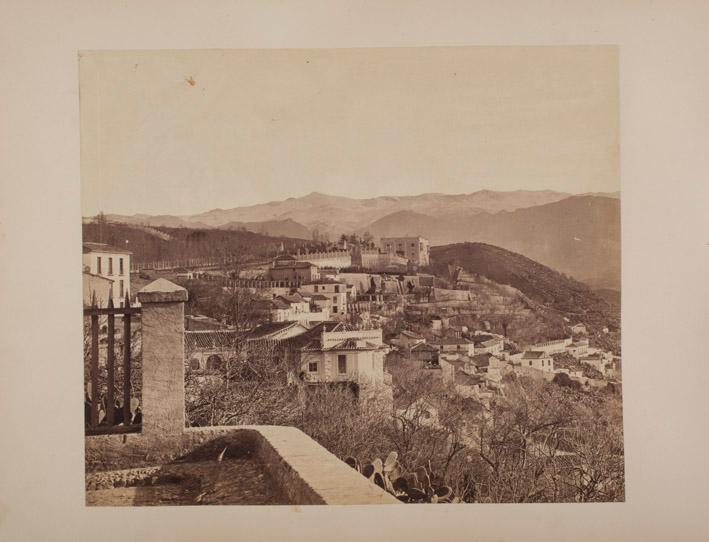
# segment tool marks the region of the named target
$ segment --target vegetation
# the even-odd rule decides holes
[[[273,237],[242,230],[199,229],[191,228],[148,228],[99,220],[92,223],[83,223],[83,240],[89,242],[101,242],[129,250],[133,253],[132,260],[136,263],[185,260],[189,258],[220,258],[237,255],[243,259],[255,259],[271,257],[277,253],[282,243],[285,250],[289,251],[309,245],[307,241],[287,238]]]
[[[432,267],[440,274],[446,274],[448,265],[452,264],[460,266],[467,272],[482,275],[498,283],[513,286],[534,301],[563,313],[582,315],[592,323],[607,325],[609,319],[615,320],[615,315],[606,301],[597,295],[586,285],[521,255],[498,247],[481,243],[460,243],[431,248],[431,256],[435,263]]]
[[[568,321],[585,323],[594,342],[594,337],[598,345],[603,344],[607,350],[620,354],[620,334],[601,336],[604,326],[619,330],[620,314],[618,306],[608,302],[585,284],[521,255],[498,247],[482,243],[460,243],[431,248],[431,270],[438,276],[450,279],[452,270],[459,266],[467,273],[487,278],[498,284],[512,286],[522,293],[521,301],[530,311],[504,314],[506,309],[486,317],[504,334],[523,344],[534,342],[542,337],[550,339],[569,335],[565,329]]]

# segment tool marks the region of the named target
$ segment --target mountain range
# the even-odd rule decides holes
[[[430,193],[413,196],[385,196],[363,199],[335,196],[314,192],[302,197],[228,209],[217,209],[189,216],[165,215],[106,215],[110,221],[155,226],[245,230],[268,235],[304,239],[327,236],[333,241],[342,234],[369,232],[375,238],[386,236],[420,235],[429,239],[433,245],[473,241],[488,243],[514,251],[599,288],[619,289],[620,279],[620,202],[618,193],[597,193],[578,195],[547,190],[502,192],[483,190],[474,193],[457,195]]]

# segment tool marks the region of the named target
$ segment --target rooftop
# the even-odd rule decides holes
[[[522,359],[540,359],[549,357],[545,352],[541,351],[525,351],[522,357]]]
[[[316,267],[315,265],[309,262],[305,261],[287,260],[283,260],[279,261],[277,260],[274,265],[275,268],[281,268],[279,267],[288,268],[307,268]]]
[[[87,253],[95,252],[110,253],[128,254],[129,255],[133,253],[128,250],[119,248],[109,245],[105,243],[89,242],[82,242],[82,252],[86,254]]]
[[[475,344],[469,340],[464,338],[446,337],[433,342],[432,344],[445,345],[457,345],[462,344],[466,345]]]
[[[412,352],[413,351],[432,351],[437,352],[438,350],[433,346],[429,344],[425,343],[419,343],[411,347]]]
[[[281,300],[288,304],[303,303],[306,301],[300,293],[296,292],[292,294],[286,294],[280,295],[276,298]]]
[[[490,364],[490,358],[493,358],[492,354],[486,353],[481,354],[477,354],[471,357],[474,364],[478,367],[488,367]]]
[[[239,335],[236,331],[230,330],[203,330],[199,331],[185,331],[184,335],[185,343],[185,349],[186,353],[190,353],[199,350],[224,349],[233,347],[239,342]]]
[[[295,328],[301,328],[304,330],[308,330],[303,325],[297,322],[270,322],[259,325],[248,333],[248,339],[277,339],[279,335],[286,333],[286,332],[295,330]]]
[[[83,275],[91,276],[92,277],[106,281],[110,283],[113,283],[113,279],[100,275],[92,273],[88,271],[84,270]]]
[[[336,285],[341,285],[346,286],[346,283],[338,281],[333,279],[325,278],[309,281],[307,283],[303,283],[302,286],[313,285],[331,284]]]

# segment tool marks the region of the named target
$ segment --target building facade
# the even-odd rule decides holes
[[[419,266],[425,266],[429,264],[429,258],[430,248],[428,239],[418,236],[413,237],[382,237],[380,243],[383,251],[392,254],[405,258],[410,262]]]
[[[347,314],[348,296],[348,285],[344,283],[331,280],[320,280],[300,285],[299,292],[305,297],[311,297],[314,304],[321,310],[328,309],[333,317],[343,317]]]
[[[391,378],[384,370],[384,358],[388,348],[383,342],[381,329],[371,330],[352,330],[337,322],[324,322],[294,339],[291,345],[290,355],[294,356],[294,366],[299,368],[298,374],[293,376],[292,380],[314,385],[321,384],[342,383],[355,385],[360,397],[390,395]]]
[[[554,365],[553,358],[549,355],[542,351],[525,351],[520,358],[520,365],[525,368],[530,368],[545,372],[554,372]]]
[[[92,275],[112,280],[111,296],[115,307],[124,306],[126,295],[130,296],[130,262],[131,252],[102,243],[84,242],[82,246],[82,257],[83,271]],[[105,299],[104,306],[109,301]]]
[[[272,267],[268,269],[268,280],[272,281],[305,282],[313,281],[319,279],[319,274],[317,266],[307,261],[300,261],[292,256],[280,256],[274,260]]]
[[[93,274],[85,270],[82,275],[83,291],[83,306],[88,307],[95,303],[99,307],[106,307],[109,298],[112,294],[113,286],[113,280],[102,276]]]

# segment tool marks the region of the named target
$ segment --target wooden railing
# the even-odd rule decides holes
[[[108,306],[104,309],[94,306],[83,309],[84,318],[90,318],[90,363],[89,367],[90,381],[86,398],[88,414],[86,422],[86,434],[91,435],[111,433],[140,432],[140,419],[131,407],[131,330],[132,316],[141,313],[141,307],[131,307],[127,294],[123,307],[113,307],[113,300],[109,298]],[[123,327],[123,380],[122,384],[123,398],[121,409],[122,420],[116,425],[116,390],[115,328],[117,315],[122,317]],[[105,394],[102,398],[99,377],[99,320],[100,316],[106,316],[106,377]],[[105,398],[105,416],[100,420],[99,407]]]

